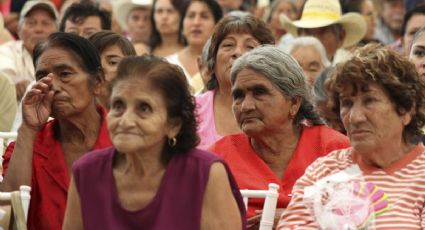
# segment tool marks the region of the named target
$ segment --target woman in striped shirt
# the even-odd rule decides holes
[[[281,218],[278,229],[425,229],[425,148],[420,141],[422,134],[421,129],[425,122],[425,85],[416,72],[413,64],[401,55],[381,45],[372,44],[356,50],[353,57],[345,63],[337,66],[336,72],[327,83],[327,87],[331,94],[329,98],[329,110],[338,115],[350,138],[351,148],[336,151],[317,160],[307,168],[306,172],[296,183],[292,192],[292,200]]]

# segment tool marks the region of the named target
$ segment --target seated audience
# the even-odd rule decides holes
[[[58,19],[58,15],[54,5],[49,0],[33,0],[31,1],[27,1],[21,11],[19,22],[19,40],[13,40],[3,44],[0,47],[0,72],[10,77],[15,84],[16,88],[17,100],[20,101],[25,92],[26,88],[30,82],[34,80],[33,49],[40,41],[44,40],[52,33],[57,31],[57,27],[56,20]]]
[[[390,48],[375,44],[371,44],[357,50],[348,62],[336,66],[336,72],[326,84],[330,94],[330,111],[338,115],[347,132],[352,147],[335,151],[317,160],[307,168],[306,172],[296,183],[292,192],[292,200],[283,214],[278,229],[425,229],[425,189],[425,149],[419,138],[424,134],[421,130],[425,123],[425,84],[419,77],[414,66],[402,55]]]
[[[123,30],[125,31],[125,34],[134,44],[139,43],[148,44],[152,26],[150,19],[152,0],[143,1],[119,0],[114,7],[115,15],[117,15],[118,22]]]
[[[225,159],[235,177],[240,189],[256,189],[267,190],[269,182],[279,184],[278,210],[276,214],[278,220],[282,211],[288,204],[291,198],[291,191],[295,182],[304,172],[307,166],[319,157],[337,149],[345,148],[349,146],[348,138],[340,133],[324,125],[321,119],[314,111],[309,99],[308,87],[302,70],[293,58],[278,48],[271,46],[257,48],[241,56],[232,64],[231,75],[233,106],[233,112],[239,127],[243,133],[224,136],[209,149]],[[248,226],[258,224],[261,214],[256,215],[255,211],[263,207],[264,200],[253,200],[248,206]]]
[[[185,47],[184,39],[180,30],[179,25],[180,19],[182,16],[182,9],[184,0],[154,0],[151,13],[151,21],[152,29],[149,41],[150,53],[160,57],[165,57],[175,53],[179,51]]]
[[[313,86],[315,80],[324,68],[329,66],[331,64],[327,58],[325,49],[319,40],[314,37],[307,36],[305,37],[299,37],[292,40],[285,48],[286,53],[290,54],[298,63],[302,68],[308,84],[310,91]]]
[[[139,57],[127,57],[122,60],[117,71],[117,76],[112,84],[111,107],[107,117],[113,147],[91,152],[78,160],[73,166],[73,176],[64,225],[64,229],[99,229],[99,222],[104,229],[242,229],[245,215],[245,208],[237,186],[225,162],[213,154],[195,149],[199,139],[196,134],[195,105],[183,72],[178,67],[152,55],[146,55]]]
[[[327,79],[331,76],[334,71],[334,66],[329,66],[324,69],[315,80],[311,93],[313,106],[314,106],[316,111],[328,126],[344,134],[346,134],[344,127],[340,124],[339,119],[339,115],[337,116],[333,113],[329,113],[327,106],[328,99],[329,95],[325,87],[325,83]]]
[[[135,56],[136,52],[131,42],[124,37],[120,35],[110,31],[102,31],[96,33],[89,37],[89,41],[96,47],[100,54],[102,67],[105,77],[105,81],[102,87],[101,91],[98,96],[98,102],[103,106],[109,110],[110,104],[109,100],[110,96],[110,82],[115,78],[118,65],[122,58],[126,56]]]
[[[377,1],[373,1],[378,5],[378,18],[374,37],[378,40],[383,42],[384,44],[389,45],[395,43],[402,36],[401,32],[401,28],[403,23],[403,18],[406,13],[404,3],[405,0],[381,0]]]
[[[201,54],[203,46],[211,36],[215,26],[222,16],[221,8],[215,0],[191,0],[186,2],[184,6],[180,23],[180,28],[187,44],[186,47],[178,52],[166,57],[167,60],[171,63],[180,66],[183,70],[188,80],[190,85],[193,89],[193,93],[203,89],[203,85],[196,84],[198,79],[194,79],[194,76],[198,75],[200,70],[197,65],[194,65]]]
[[[96,96],[100,91],[103,80],[100,57],[95,47],[87,40],[74,34],[64,33],[54,33],[44,42],[38,45],[34,51],[35,76],[37,81],[25,96],[22,101],[23,122],[19,129],[16,143],[11,143],[6,150],[4,157],[3,166],[5,177],[0,186],[0,191],[7,191],[18,190],[20,185],[26,185],[31,186],[31,198],[28,217],[28,229],[61,229],[65,210],[70,178],[71,167],[74,161],[87,152],[94,149],[109,147],[111,144],[105,118],[107,112],[100,106],[96,106]],[[47,120],[53,116],[53,120]]]
[[[280,23],[279,18],[281,14],[285,14],[290,20],[296,20],[298,15],[298,14],[295,2],[291,0],[274,0],[269,7],[270,11],[268,16],[266,20],[268,26],[273,33],[275,39],[275,43],[281,46],[285,45],[293,39],[293,36],[284,29]]]
[[[232,12],[219,21],[214,30],[208,54],[208,75],[210,78],[207,84],[208,91],[196,97],[197,109],[197,116],[199,120],[198,133],[200,137],[200,143],[199,148],[206,149],[224,135],[241,132],[236,122],[231,109],[232,105],[230,75],[230,68],[235,60],[244,53],[263,44],[274,44],[274,38],[264,22],[247,13],[239,12]]]
[[[425,5],[421,5],[414,8],[410,11],[408,11],[404,18],[404,21],[402,27],[402,32],[403,38],[402,36],[403,53],[404,55],[409,56],[411,52],[410,52],[412,45],[412,41],[415,34],[420,29],[425,26]]]
[[[283,27],[295,37],[300,36],[313,36],[320,40],[326,50],[327,56],[329,60],[333,61],[338,51],[339,52],[344,52],[343,48],[347,48],[356,45],[365,36],[367,29],[366,20],[358,13],[351,13],[342,14],[340,4],[338,0],[329,0],[325,1],[319,0],[307,0],[304,7],[300,20],[292,21],[284,15],[281,15],[281,22]]]
[[[91,2],[82,2],[80,3],[74,3],[67,8],[62,17],[59,28],[60,32],[72,33],[87,38],[93,34],[102,30],[111,30],[111,14],[105,10],[99,8]]]
[[[341,4],[342,11],[343,13],[356,12],[362,15],[364,18],[367,24],[367,30],[365,35],[361,41],[358,43],[363,45],[372,42],[380,42],[380,41],[374,38],[377,17],[376,19],[376,13],[374,5],[372,0],[340,0]]]

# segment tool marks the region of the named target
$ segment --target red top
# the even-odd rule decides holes
[[[70,177],[64,157],[64,153],[60,141],[55,138],[54,132],[57,122],[55,119],[47,123],[38,133],[34,143],[33,158],[33,164],[31,190],[31,198],[27,224],[29,229],[35,229],[52,230],[61,229],[65,211]],[[102,120],[98,138],[92,149],[98,149],[112,146],[106,122],[106,112],[102,107],[100,110]],[[5,175],[8,168],[8,165],[12,155],[15,143],[13,142],[7,148],[4,155],[3,168]]]
[[[324,125],[318,125],[320,126],[304,127],[296,148],[283,174],[282,180],[279,179],[270,168],[259,156],[251,146],[247,135],[243,134],[237,134],[226,136],[215,143],[210,149],[213,152],[224,158],[228,164],[237,182],[240,189],[268,190],[268,183],[275,183],[279,185],[279,195],[277,208],[286,208],[291,198],[291,194],[292,188],[297,179],[303,175],[306,168],[316,159],[334,150],[345,148],[349,147],[349,141],[347,137],[340,133]],[[262,199],[250,199],[248,203],[248,208],[247,217],[251,217],[255,215],[255,210],[261,210],[265,201]]]

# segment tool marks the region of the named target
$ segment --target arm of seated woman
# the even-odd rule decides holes
[[[71,180],[70,187],[68,192],[67,207],[65,213],[64,222],[62,228],[64,230],[76,230],[80,229],[82,230],[84,229],[82,220],[81,207],[79,195],[76,188],[73,177]]]
[[[201,229],[205,230],[208,229],[220,229],[224,230],[229,229],[229,230],[242,229],[241,215],[236,201],[233,195],[227,173],[223,164],[218,162],[211,165],[208,181],[204,195],[201,220]]]

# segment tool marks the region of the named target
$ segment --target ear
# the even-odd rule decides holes
[[[292,98],[291,98],[290,115],[290,116],[295,117],[299,110],[302,102],[302,98],[300,96],[296,96]]]
[[[401,114],[403,115],[400,115],[401,119],[403,125],[406,126],[411,122],[416,106],[415,105],[408,111],[400,111],[402,112]]]
[[[100,95],[101,91],[102,88],[106,81],[104,72],[102,68],[101,67],[98,73],[94,82],[93,88],[94,87],[93,91],[95,96],[96,96]]]
[[[169,119],[168,124],[167,137],[170,138],[176,137],[179,133],[181,129],[182,125],[182,122],[180,118],[172,118],[174,119]]]

